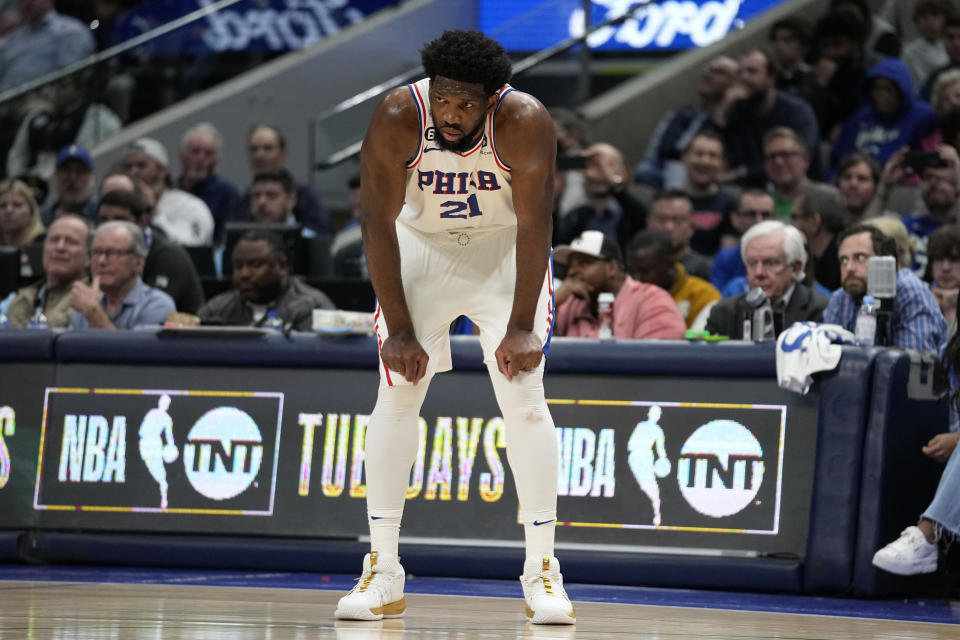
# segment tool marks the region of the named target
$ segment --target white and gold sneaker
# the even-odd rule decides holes
[[[524,571],[520,579],[526,603],[526,616],[533,624],[574,624],[576,620],[574,608],[564,589],[558,561],[555,557],[544,555],[542,559],[528,558],[524,566]]]
[[[404,588],[405,573],[396,556],[380,555],[376,552],[372,552],[365,555],[363,562],[363,572],[353,590],[339,600],[335,615],[336,619],[359,620],[379,620],[403,615],[405,608]]]

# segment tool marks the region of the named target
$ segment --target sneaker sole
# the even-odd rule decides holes
[[[898,575],[907,576],[933,573],[937,571],[937,561],[923,564],[917,564],[906,566],[890,563],[888,563],[882,559],[874,558],[873,563],[874,566],[884,571]]]
[[[539,614],[535,612],[526,604],[526,617],[534,624],[558,624],[571,625],[576,623],[575,610],[573,614],[555,613],[551,615],[545,614]]]
[[[403,616],[406,607],[405,602],[405,596],[399,600],[379,607],[372,608],[353,608],[355,609],[338,608],[335,612],[335,619],[375,621],[385,618],[395,618]]]

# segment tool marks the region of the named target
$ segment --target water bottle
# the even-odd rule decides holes
[[[39,308],[30,320],[28,324],[28,328],[35,329],[49,329],[50,327],[48,320],[44,313]]]
[[[602,340],[609,340],[613,338],[613,310],[614,294],[610,292],[603,292],[598,295],[598,315],[599,323],[598,338]]]
[[[863,346],[869,346],[874,345],[877,325],[877,305],[873,296],[869,295],[865,295],[859,308],[856,319],[855,328],[855,336],[856,344]]]
[[[275,311],[272,310],[267,312],[266,316],[262,324],[263,328],[269,329],[282,334],[283,328],[283,321]]]

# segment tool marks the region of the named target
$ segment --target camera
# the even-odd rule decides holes
[[[942,168],[948,166],[946,160],[940,156],[938,152],[934,151],[922,151],[910,150],[905,155],[903,161],[903,166],[909,168],[919,175],[929,168]]]

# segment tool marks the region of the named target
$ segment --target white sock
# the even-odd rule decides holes
[[[507,456],[515,483],[524,523],[527,557],[553,556],[556,519],[557,489],[557,444],[554,424],[546,402],[542,382],[542,364],[538,371],[521,375],[508,382],[493,364],[487,364],[498,403],[505,421],[506,428]]]
[[[396,510],[380,509],[368,515],[368,520],[370,533],[371,551],[376,552],[381,556],[388,555],[399,557],[398,549],[399,533],[402,514],[402,509]]]
[[[419,413],[430,379],[422,379],[418,385],[381,386],[378,393],[378,399],[367,428],[365,438],[365,466],[367,486],[367,509],[371,540],[371,550],[386,555],[398,556],[398,540],[401,521],[411,469],[417,453],[419,442]]]
[[[556,527],[556,510],[528,513],[523,513],[526,559],[534,558],[539,561],[545,555],[552,557],[554,553],[554,543]]]

